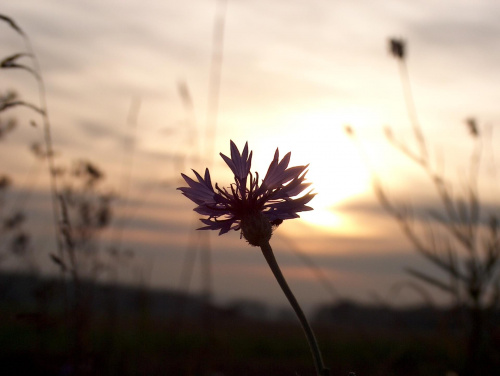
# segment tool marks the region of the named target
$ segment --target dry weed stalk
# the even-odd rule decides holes
[[[456,189],[456,185],[446,178],[443,169],[435,166],[431,159],[427,140],[418,121],[410,87],[410,82],[405,60],[406,48],[404,41],[396,39],[390,39],[391,53],[398,61],[405,100],[416,146],[414,150],[394,135],[390,127],[384,130],[389,143],[422,169],[434,187],[437,199],[441,206],[418,212],[411,205],[399,205],[389,196],[380,179],[374,174],[374,188],[379,201],[389,214],[396,219],[402,231],[421,255],[443,272],[445,279],[436,277],[424,271],[410,267],[405,269],[409,274],[425,284],[449,294],[464,315],[467,331],[467,347],[468,355],[465,366],[465,375],[479,375],[492,369],[495,350],[491,345],[492,314],[498,309],[500,301],[500,245],[499,216],[495,209],[488,211],[487,203],[482,201],[478,187],[482,150],[481,134],[475,120],[471,118],[466,120],[472,139],[476,144],[469,161],[469,174],[464,179],[463,191]]]

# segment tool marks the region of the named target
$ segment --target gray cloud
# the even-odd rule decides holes
[[[89,120],[82,119],[78,125],[89,138],[96,140],[103,140],[114,141],[123,147],[125,145],[130,145],[133,141],[132,136],[125,134],[125,132],[111,127],[93,122]]]

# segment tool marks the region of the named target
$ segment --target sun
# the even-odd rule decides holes
[[[349,109],[323,112],[319,111],[304,112],[282,119],[278,134],[274,137],[269,137],[265,141],[259,140],[259,148],[264,147],[274,151],[276,140],[279,140],[280,156],[288,151],[292,151],[291,165],[309,164],[309,171],[307,175],[307,180],[312,183],[312,188],[317,195],[309,204],[315,209],[310,212],[301,213],[301,217],[310,224],[327,228],[339,228],[345,224],[340,215],[335,213],[332,209],[335,205],[351,197],[366,193],[371,189],[369,171],[358,150],[344,131],[344,127],[351,124],[357,127],[367,126],[376,122],[376,117],[366,111]]]

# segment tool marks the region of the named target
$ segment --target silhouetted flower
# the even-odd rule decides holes
[[[223,234],[231,230],[242,230],[242,235],[253,245],[258,245],[263,238],[267,237],[266,242],[271,237],[273,224],[277,224],[284,220],[300,217],[297,212],[312,210],[307,204],[315,195],[310,192],[299,198],[292,198],[305,190],[311,184],[304,182],[307,171],[305,166],[288,167],[291,153],[287,153],[280,162],[278,148],[264,178],[259,184],[259,176],[256,172],[255,176],[250,172],[252,156],[252,152],[248,153],[248,142],[245,146],[241,155],[235,144],[231,140],[231,158],[220,154],[233,173],[235,182],[227,188],[220,188],[217,183],[213,188],[208,167],[205,171],[204,178],[194,170],[198,182],[185,175],[181,174],[189,187],[182,187],[178,188],[187,197],[198,205],[194,210],[200,214],[209,217],[200,219],[205,225],[201,230],[220,230],[219,235]]]
[[[465,121],[468,127],[470,133],[473,137],[477,137],[479,134],[479,132],[476,120],[475,118],[469,117],[471,118],[467,118]]]
[[[3,224],[3,228],[7,230],[11,230],[15,228],[20,226],[25,220],[25,215],[21,212],[17,212],[4,219]]]
[[[11,241],[10,248],[11,252],[17,255],[23,255],[27,251],[30,240],[30,239],[29,235],[24,232],[21,232],[15,236]]]
[[[400,59],[404,59],[405,55],[405,44],[404,40],[400,39],[392,38],[389,40],[390,50],[390,51],[394,57],[396,57]]]
[[[10,186],[11,184],[11,180],[8,176],[4,175],[2,176],[0,176],[0,191],[3,190],[4,190]]]

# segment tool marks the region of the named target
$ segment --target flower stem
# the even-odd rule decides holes
[[[329,376],[330,374],[329,369],[324,366],[320,350],[314,334],[300,306],[288,285],[280,269],[275,257],[272,249],[268,241],[259,244],[264,256],[276,279],[298,318],[304,331],[312,353],[316,370],[317,376]]]

